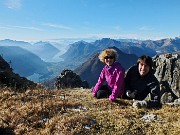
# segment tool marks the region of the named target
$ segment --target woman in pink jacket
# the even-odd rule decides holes
[[[109,98],[110,101],[112,101],[116,100],[117,97],[122,97],[122,96],[124,93],[123,86],[124,88],[124,77],[125,71],[124,69],[119,62],[116,62],[118,56],[116,50],[112,49],[106,49],[101,52],[99,56],[100,61],[106,64],[102,70],[99,77],[98,81],[94,87],[92,92],[94,97],[98,98],[96,99],[105,98]]]

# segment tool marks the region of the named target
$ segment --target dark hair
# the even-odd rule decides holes
[[[143,59],[147,65],[150,66],[150,69],[154,68],[153,67],[153,61],[151,57],[146,55],[143,55],[139,57],[137,61],[137,66]]]

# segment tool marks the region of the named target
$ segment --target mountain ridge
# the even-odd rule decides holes
[[[6,46],[0,46],[0,50],[1,54],[6,61],[9,62],[11,61],[11,65],[14,71],[15,72],[19,74],[24,77],[27,77],[33,74],[34,73],[43,74],[48,72],[47,66],[45,62],[41,60],[38,56],[22,48],[15,46],[10,46],[12,47]]]
[[[77,68],[82,64],[99,52],[106,48],[115,46],[117,48],[125,53],[130,54],[134,54],[137,56],[144,55],[142,54],[148,55],[152,57],[156,55],[168,52],[171,53],[175,53],[179,51],[180,49],[180,37],[175,37],[177,38],[169,38],[157,40],[144,40],[122,39],[118,39],[104,38],[89,42],[84,41],[80,41],[73,43],[69,44],[68,47],[64,47],[64,45],[62,45],[63,48],[61,53],[61,47],[59,47],[59,44],[54,43],[52,44],[47,42],[42,41],[31,44],[27,42],[21,41],[12,40],[8,39],[4,40],[0,40],[0,46],[7,46],[11,47],[14,46],[18,46],[23,48],[34,47],[35,52],[31,48],[31,52],[38,56],[44,61],[48,62],[46,67],[51,70],[52,74],[51,75],[47,72],[44,76],[48,75],[47,79],[57,75],[57,73],[61,72],[64,68],[68,68],[72,70],[76,69]],[[18,58],[16,61],[22,60]],[[36,49],[40,47],[40,49],[41,50]],[[20,66],[16,68],[21,68],[21,66]],[[53,45],[54,44],[55,48],[54,49]],[[52,47],[48,48],[52,45]],[[8,49],[7,52],[8,54]]]

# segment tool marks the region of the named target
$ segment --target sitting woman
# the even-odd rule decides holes
[[[138,58],[137,64],[129,68],[129,69],[125,78],[125,84],[124,88],[126,92],[125,98],[130,99],[134,99],[133,107],[138,108],[148,108],[161,107],[160,98],[160,88],[159,83],[157,79],[154,75],[153,70],[153,61],[151,57],[150,56],[142,55],[142,56]],[[150,95],[150,99],[149,100],[145,100],[148,95]]]
[[[98,81],[94,87],[92,92],[94,97],[98,98],[96,99],[105,98],[109,98],[110,101],[112,101],[116,100],[117,97],[122,97],[122,96],[124,93],[123,86],[124,88],[124,77],[125,71],[124,69],[119,62],[116,62],[118,56],[116,50],[112,49],[105,49],[107,50],[103,50],[99,55],[99,57],[100,61],[106,64],[102,70],[99,77]],[[105,81],[107,83],[104,85]]]

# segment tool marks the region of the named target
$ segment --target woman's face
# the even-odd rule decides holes
[[[148,74],[150,70],[150,66],[146,64],[144,60],[143,60],[139,62],[138,69],[141,76],[144,76]]]
[[[111,66],[114,62],[115,59],[114,56],[108,55],[104,57],[105,61],[105,63],[106,65]]]

